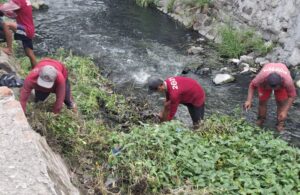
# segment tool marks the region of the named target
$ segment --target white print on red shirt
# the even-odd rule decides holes
[[[171,84],[172,89],[177,89],[178,91],[178,87],[177,82],[174,77],[170,77],[169,79]]]
[[[282,68],[276,67],[268,67],[264,69],[261,71],[266,72],[279,72],[284,74],[288,74],[288,72]]]

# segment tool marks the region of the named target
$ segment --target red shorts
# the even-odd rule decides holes
[[[260,102],[261,101],[265,101],[269,99],[272,92],[272,89],[266,89],[262,87],[258,87],[258,93]],[[287,99],[288,97],[287,91],[286,88],[282,87],[274,91],[276,101],[282,101]]]

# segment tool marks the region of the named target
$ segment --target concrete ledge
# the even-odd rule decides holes
[[[70,180],[70,175],[67,168],[60,156],[54,153],[48,145],[43,137],[31,129],[23,112],[20,103],[15,100],[12,90],[6,87],[0,87],[0,169],[0,190],[1,194],[20,194],[24,195],[43,194],[69,194],[73,195],[80,194],[78,190],[73,185]]]

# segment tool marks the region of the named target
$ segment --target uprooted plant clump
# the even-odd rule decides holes
[[[86,58],[75,56],[62,50],[54,57],[64,63],[68,67],[73,95],[80,112],[76,114],[64,108],[60,115],[55,115],[50,112],[54,101],[53,95],[45,103],[29,104],[28,120],[35,130],[46,136],[48,143],[65,157],[73,172],[77,174],[79,180],[77,184],[84,189],[84,194],[225,194],[268,194],[277,193],[296,194],[300,189],[300,150],[288,146],[286,142],[275,138],[272,134],[249,125],[243,119],[224,116],[212,116],[205,120],[199,130],[191,131],[182,124],[176,121],[159,124],[152,124],[156,117],[143,114],[148,108],[146,103],[138,102],[132,98],[119,95],[114,92],[112,84],[100,75],[99,71],[90,58]]]

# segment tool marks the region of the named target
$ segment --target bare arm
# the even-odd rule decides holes
[[[170,111],[170,99],[169,101],[165,100],[164,106],[162,110],[159,115],[161,122],[167,121],[168,119],[168,118]]]
[[[252,102],[254,94],[255,86],[251,83],[253,82],[251,82],[248,89],[248,94],[246,102],[244,104],[244,108],[247,110],[251,108],[252,106]]]

